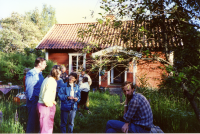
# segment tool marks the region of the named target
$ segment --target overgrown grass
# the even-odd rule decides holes
[[[141,89],[143,90],[138,90],[138,92],[142,92],[150,102],[152,108],[154,119],[154,124],[160,126],[162,130],[166,133],[196,133],[200,132],[200,125],[196,118],[196,117],[189,103],[183,98],[178,98],[171,96],[167,96],[155,90],[145,90]],[[96,92],[94,93],[90,92],[89,95],[90,100],[89,103],[89,107],[92,114],[88,114],[85,110],[81,109],[81,113],[83,114],[83,117],[79,116],[79,113],[77,112],[75,119],[74,133],[104,133],[107,121],[111,119],[122,120],[123,112],[123,107],[120,103],[120,97],[116,95],[109,95],[109,92],[104,93]],[[23,126],[18,123],[15,123],[14,119],[17,106],[9,101],[0,101],[1,109],[3,112],[3,122],[0,129],[0,133],[25,133]],[[54,121],[54,133],[60,133],[60,108],[58,104],[57,106],[56,113]],[[123,95],[123,101],[125,98]]]
[[[165,91],[163,94],[163,91],[161,92],[157,90],[148,90],[144,88],[142,89],[140,89],[137,91],[143,93],[150,102],[151,107],[153,112],[154,120],[154,124],[160,126],[161,129],[166,133],[196,133],[200,132],[200,124],[196,118],[195,114],[190,104],[187,100],[187,99],[182,96],[183,97],[179,97],[172,94],[170,95],[169,93],[167,96]]]
[[[3,98],[2,100],[1,98],[0,105],[0,111],[2,111],[3,115],[3,120],[0,126],[0,133],[23,133],[25,132],[23,126],[18,122],[19,118],[16,117],[16,110],[18,106],[19,105],[12,104],[14,103],[10,100],[12,99],[6,98],[8,99]]]

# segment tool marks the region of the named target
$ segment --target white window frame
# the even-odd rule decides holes
[[[78,56],[83,56],[83,68],[85,68],[86,64],[86,54],[78,53],[68,53],[69,57],[69,74],[70,74],[72,70],[71,71],[72,65],[72,56],[77,56],[77,62],[76,71],[78,74]]]

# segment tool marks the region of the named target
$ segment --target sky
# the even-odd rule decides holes
[[[96,20],[96,18],[100,18],[100,15],[97,14],[105,12],[100,8],[101,3],[100,5],[101,0],[0,0],[0,19],[5,18],[10,16],[12,12],[17,12],[20,14],[24,15],[26,11],[27,12],[32,11],[37,7],[41,13],[44,4],[48,4],[46,5],[49,6],[51,5],[55,10],[56,14],[56,18],[59,24],[69,24],[76,23],[91,22],[95,22]],[[94,11],[94,16],[92,19],[91,15],[91,11]],[[86,18],[86,19],[84,18],[85,16]]]

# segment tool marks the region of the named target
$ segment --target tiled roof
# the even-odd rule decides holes
[[[124,47],[128,44],[130,44],[129,40],[127,42],[121,38],[121,34],[118,33],[126,32],[124,33],[127,34],[126,31],[130,30],[130,27],[134,27],[134,21],[123,21],[123,28],[111,28],[105,25],[103,25],[103,26],[96,22],[94,23],[87,23],[67,24],[55,24],[51,29],[45,36],[41,42],[40,42],[36,48],[37,49],[81,49],[84,47],[83,42],[87,45],[91,43],[91,42],[100,44],[101,49],[102,48],[106,48],[114,46],[119,46]],[[143,37],[143,41],[139,41],[142,42],[144,43],[134,43],[137,44],[133,47],[161,47],[160,42],[162,42],[161,38],[160,40],[161,33],[158,28],[158,30],[153,30],[154,34],[151,39],[145,41],[145,37]],[[96,27],[92,29],[92,33],[94,33],[94,35],[86,37],[83,38],[82,42],[80,42],[81,38],[79,37],[78,36],[78,32],[82,29],[87,29],[92,28],[87,26],[92,25]],[[174,35],[173,37],[167,38],[168,45],[171,46],[177,46],[181,45],[181,40],[176,37],[178,36]],[[151,23],[147,23],[143,26],[147,29],[152,30],[147,25]],[[101,35],[105,36],[105,38],[103,38],[107,41],[101,40],[103,39],[98,37]],[[102,31],[98,34],[97,30]],[[174,29],[169,27],[168,29],[169,29],[173,30]]]

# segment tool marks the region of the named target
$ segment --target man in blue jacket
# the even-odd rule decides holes
[[[80,90],[78,85],[76,84],[75,83],[77,79],[77,74],[75,73],[70,73],[69,78],[67,83],[65,83],[65,86],[60,88],[58,95],[61,101],[61,124],[60,128],[62,133],[66,133],[66,128],[68,117],[69,115],[69,122],[68,129],[68,133],[73,133],[74,121],[74,120],[76,113],[77,108],[77,104],[80,100]]]
[[[46,60],[44,58],[38,57],[35,61],[35,67],[28,72],[27,71],[25,83],[26,87],[26,93],[27,105],[26,103],[28,110],[28,117],[27,128],[26,132],[29,133],[38,133],[39,131],[39,119],[37,111],[37,105],[39,98],[40,88],[44,79],[43,74],[42,76],[42,72],[46,67]]]

